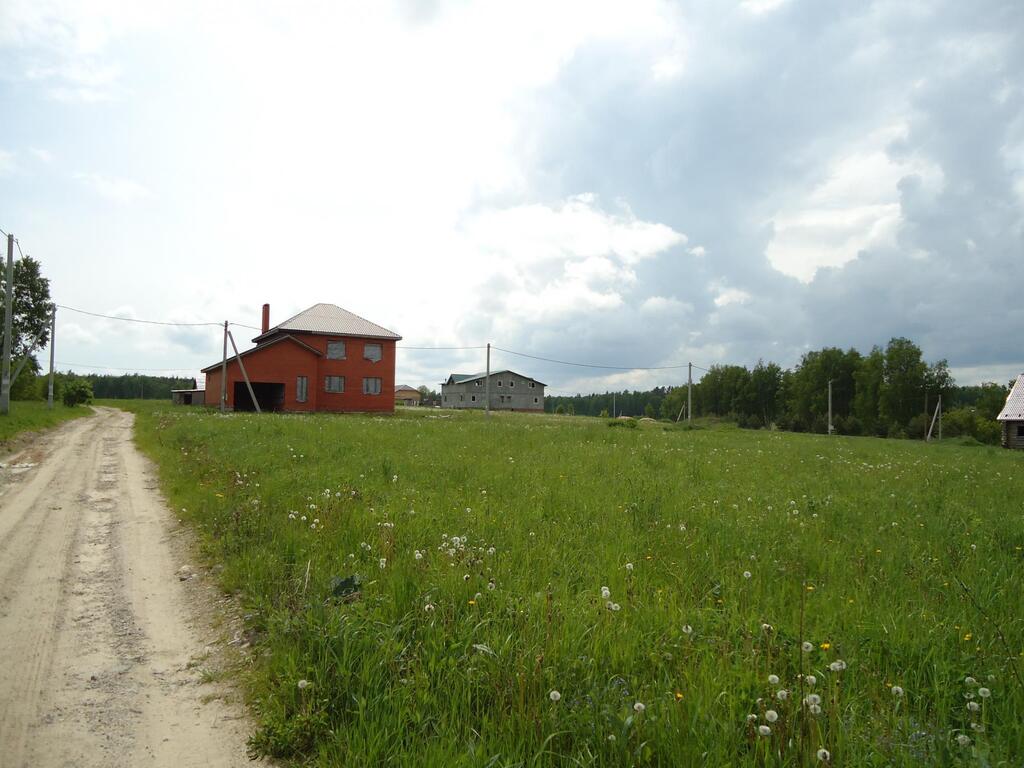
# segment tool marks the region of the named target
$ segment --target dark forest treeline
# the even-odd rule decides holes
[[[69,371],[55,373],[55,397],[59,402],[66,381],[83,380],[91,385],[94,398],[107,399],[154,399],[171,400],[171,389],[187,389],[195,387],[195,378],[152,376],[137,374],[110,375],[106,374],[77,374]],[[27,365],[12,390],[12,398],[20,400],[31,400],[46,399],[49,378],[45,375],[39,375]]]
[[[865,355],[854,349],[826,348],[806,353],[794,370],[784,370],[775,363],[759,361],[753,368],[731,365],[713,366],[693,388],[693,416],[713,416],[733,419],[741,426],[751,428],[773,427],[795,431],[827,433],[828,405],[828,381],[832,380],[833,428],[840,434],[900,437],[924,437],[940,394],[943,400],[943,436],[967,435],[986,443],[998,442],[999,428],[995,418],[1004,403],[1009,388],[996,382],[975,386],[956,386],[945,360],[927,364],[919,347],[907,338],[893,338],[885,348],[876,347]],[[677,387],[659,387],[646,392],[636,391],[546,398],[546,411],[596,416],[614,415],[623,415],[673,419],[685,414],[687,391],[685,384]]]

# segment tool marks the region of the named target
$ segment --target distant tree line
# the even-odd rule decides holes
[[[755,366],[715,365],[693,387],[694,417],[710,416],[734,420],[743,428],[772,427],[791,431],[826,433],[828,421],[828,382],[832,381],[833,429],[840,434],[920,438],[926,435],[939,395],[943,402],[943,436],[968,436],[987,443],[999,442],[999,427],[995,419],[1008,393],[1008,387],[997,383],[958,387],[951,376],[946,359],[927,364],[919,347],[907,338],[894,338],[883,348],[875,346],[866,356],[855,349],[825,348],[804,354],[796,368],[785,370],[775,363],[759,361]],[[622,415],[668,419],[686,416],[687,386],[659,387],[649,390],[546,398],[545,409],[549,412],[597,416]]]
[[[66,387],[70,387],[72,382],[84,382],[90,386],[93,397],[107,399],[144,399],[171,400],[171,389],[191,389],[197,387],[195,378],[149,376],[135,373],[119,375],[99,374],[77,374],[71,371],[55,373],[55,399],[61,401]],[[40,374],[39,365],[31,356],[12,388],[12,400],[46,400],[48,387],[48,375]]]

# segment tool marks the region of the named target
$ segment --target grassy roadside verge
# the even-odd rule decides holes
[[[168,499],[199,531],[209,558],[223,565],[223,587],[242,592],[259,650],[247,681],[261,727],[252,742],[259,751],[314,765],[810,765],[825,748],[836,764],[938,765],[1009,759],[1024,753],[1024,694],[1014,677],[1024,645],[1024,600],[1016,587],[1024,575],[1021,457],[991,449],[710,429],[610,428],[603,420],[504,416],[487,423],[475,414],[403,413],[395,418],[219,414],[136,402],[138,445],[157,461]],[[962,578],[986,616],[955,585]]]
[[[17,438],[27,433],[49,429],[69,420],[91,415],[92,411],[87,407],[69,408],[57,403],[52,410],[48,410],[45,402],[37,401],[16,401],[11,404],[10,413],[6,416],[0,416],[0,452],[8,450]]]

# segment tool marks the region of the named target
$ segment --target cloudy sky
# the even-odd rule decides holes
[[[58,303],[118,316],[189,322],[231,320],[256,326],[265,300],[276,322],[316,302],[334,302],[402,334],[408,346],[498,346],[543,357],[627,367],[774,361],[792,366],[804,351],[830,344],[867,349],[902,334],[919,342],[929,360],[947,357],[960,383],[1006,379],[1024,369],[1024,8],[1020,0],[831,2],[804,0],[572,2],[182,2],[6,0],[0,6],[0,225],[42,262]],[[67,366],[196,370],[219,357],[217,328],[165,328],[101,320],[61,311],[56,359]],[[600,372],[495,354],[494,364],[537,376],[558,393],[679,383],[686,371]],[[434,385],[452,371],[482,370],[482,352],[405,350],[399,354],[399,381]]]

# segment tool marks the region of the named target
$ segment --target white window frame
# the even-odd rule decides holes
[[[308,377],[304,376],[297,376],[296,383],[296,403],[304,403],[308,402]]]
[[[529,385],[531,389],[536,387],[536,382],[532,381],[531,381]]]
[[[379,377],[363,377],[363,395],[380,395],[382,388],[382,379]]]
[[[501,380],[497,380],[496,383],[497,387],[501,387],[502,386],[502,382]]]
[[[375,362],[380,362],[383,358],[383,345],[379,343],[368,342],[364,344],[363,359]],[[369,355],[369,350],[371,347],[375,347],[379,353],[377,357],[373,357]]]
[[[347,353],[346,342],[342,340],[328,340],[326,347],[326,359],[335,360],[345,360]],[[331,350],[332,346],[335,346],[340,345],[341,349],[341,354],[340,356],[332,354]]]
[[[345,376],[333,376],[329,375],[325,377],[325,386],[324,391],[333,394],[344,394],[345,390]],[[332,380],[337,380],[339,387],[338,389],[332,389],[331,384]]]

